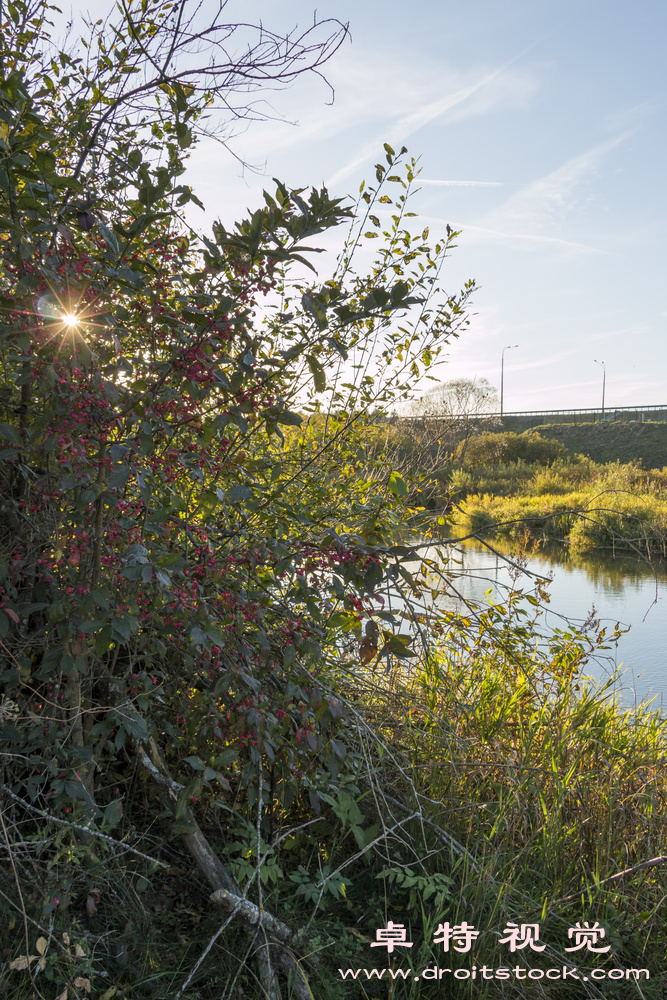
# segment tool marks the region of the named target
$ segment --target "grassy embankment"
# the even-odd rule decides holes
[[[657,422],[635,422],[605,421],[604,422],[568,424],[564,423],[537,426],[531,429],[544,438],[562,444],[570,455],[582,454],[598,463],[619,462],[623,464],[632,463],[641,465],[644,469],[661,468],[667,464],[667,423]],[[509,421],[506,430],[522,430],[510,426]]]

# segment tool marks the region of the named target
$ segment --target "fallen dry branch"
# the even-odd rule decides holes
[[[286,944],[293,942],[294,934],[286,925],[266,911],[249,900],[240,897],[223,889],[218,889],[212,893],[210,897],[211,901],[220,904],[231,912],[234,912],[248,924],[254,926],[262,925],[265,930],[280,942]]]
[[[667,863],[667,855],[660,855],[607,877],[599,881],[593,886],[587,887],[575,893],[557,900],[551,905],[557,905],[574,900],[590,889],[598,889],[605,885],[615,882],[627,876],[647,868]]]
[[[296,935],[282,922],[246,899],[241,889],[215,853],[201,829],[190,808],[186,806],[183,814],[191,832],[182,835],[185,844],[200,870],[214,890],[211,899],[223,905],[239,918],[253,936],[260,935],[260,942],[255,954],[259,979],[266,996],[271,1000],[281,1000],[280,989],[271,963],[289,978],[295,1000],[312,1000],[313,996],[303,969],[288,946],[295,943]],[[134,744],[140,764],[157,785],[165,805],[172,808],[186,789],[172,778],[154,739],[148,740],[149,753],[141,741],[135,739]]]

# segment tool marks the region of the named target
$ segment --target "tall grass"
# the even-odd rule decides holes
[[[402,751],[423,805],[422,836],[426,850],[421,862],[405,860],[412,873],[421,875],[422,899],[408,903],[393,884],[387,888],[389,903],[399,904],[421,949],[407,957],[414,967],[429,959],[452,968],[523,966],[543,969],[572,963],[587,972],[592,968],[648,968],[651,978],[636,985],[605,980],[601,984],[536,981],[503,986],[497,982],[447,982],[447,987],[403,986],[393,996],[558,997],[661,997],[667,950],[667,930],[661,915],[667,864],[637,867],[667,852],[667,722],[646,705],[625,709],[617,699],[612,681],[602,686],[585,677],[583,647],[572,633],[556,635],[546,656],[511,641],[522,608],[506,606],[503,613],[514,621],[494,648],[453,651],[447,645],[411,677],[395,681],[392,693],[376,703],[375,717],[389,738],[393,752]],[[471,955],[446,954],[425,942],[431,923],[447,919],[451,925],[466,920],[482,932]],[[609,955],[566,954],[568,928],[584,920],[604,926]],[[508,921],[539,924],[545,953],[510,952],[497,939]],[[430,878],[434,880],[432,900],[444,877],[451,880],[450,892],[435,905],[423,899]],[[454,841],[439,840],[438,832],[447,831]]]
[[[365,677],[350,678],[346,701],[350,709],[350,740],[359,756],[358,781],[313,824],[312,811],[296,804],[282,818],[292,833],[275,846],[276,880],[266,879],[265,907],[277,905],[291,927],[306,929],[299,948],[313,959],[308,966],[314,997],[324,1000],[371,997],[386,1000],[440,1000],[447,996],[497,1000],[522,996],[530,1000],[661,999],[667,965],[667,930],[662,914],[667,864],[637,867],[667,852],[667,722],[645,705],[627,709],[616,700],[612,684],[597,688],[585,675],[587,656],[605,640],[592,621],[585,633],[564,629],[539,642],[541,606],[515,592],[500,605],[471,613],[478,626],[464,628],[454,616],[437,649],[414,668],[377,666]],[[92,845],[89,863],[70,877],[80,883],[69,918],[70,948],[54,938],[45,975],[58,963],[71,977],[96,978],[93,997],[115,987],[117,997],[173,997],[225,918],[208,904],[206,884],[193,884],[188,863],[169,843],[167,828],[131,843],[170,862],[160,871],[139,859],[99,856],[105,845]],[[239,997],[260,1000],[261,991],[246,970],[247,941],[233,924],[206,958],[183,1000]],[[649,982],[523,980],[519,983],[481,979],[432,981],[421,977],[427,962],[455,970],[519,967],[526,968],[649,969]],[[578,921],[600,922],[613,951],[608,955],[567,954],[568,929]],[[538,923],[546,952],[511,952],[498,939],[507,923]],[[445,920],[453,926],[466,921],[481,932],[470,953],[445,952],[432,936]],[[391,920],[405,924],[413,948],[392,957],[370,946],[376,930]],[[337,969],[393,966],[406,970],[406,980],[342,981]],[[26,973],[6,968],[0,964],[0,991],[21,1000],[34,996]],[[41,850],[27,819],[14,838],[26,850]],[[85,917],[85,894],[94,885],[100,898],[96,915]],[[54,886],[65,877],[67,862],[53,857]],[[10,934],[21,933],[20,913],[4,914]],[[338,873],[346,891],[324,891],[325,879]],[[58,993],[41,977],[38,984],[47,1000]],[[296,890],[306,869],[312,873],[305,895]],[[223,857],[234,845],[225,836],[216,841]],[[11,871],[0,872],[5,899],[11,884]],[[48,939],[50,914],[39,924]],[[74,843],[71,830],[62,844]]]
[[[664,498],[667,494],[667,469],[644,470],[639,465],[615,463],[600,464],[580,455],[574,458],[557,460],[549,464],[539,461],[518,461],[499,464],[467,465],[451,470],[450,481],[455,491],[465,484],[465,494],[480,494],[489,493],[497,496],[557,494],[566,494],[580,489],[623,490]]]

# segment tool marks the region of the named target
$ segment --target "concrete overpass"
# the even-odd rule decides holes
[[[473,416],[464,414],[454,415],[451,419],[465,419],[500,424],[507,429],[519,428],[524,429],[544,424],[565,423],[571,424],[621,421],[626,422],[667,422],[667,404],[660,405],[614,407],[596,408],[522,411],[505,411],[502,415],[498,412],[480,413]],[[436,414],[426,416],[413,416],[400,418],[410,420],[441,419]]]

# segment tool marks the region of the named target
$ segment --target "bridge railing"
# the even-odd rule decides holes
[[[498,412],[479,413],[472,416],[468,414],[431,414],[402,416],[402,420],[435,420],[440,419],[492,421],[510,421],[517,418],[520,422],[539,423],[562,422],[594,422],[598,420],[611,421],[617,420],[642,422],[646,418],[660,422],[667,422],[667,404],[657,405],[613,407],[606,408],[602,411],[601,407],[593,408],[577,408],[553,410],[513,411],[505,411],[502,415]]]

